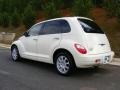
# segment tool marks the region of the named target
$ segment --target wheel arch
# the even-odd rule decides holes
[[[72,54],[69,50],[62,48],[58,48],[60,49],[56,49],[53,54],[53,58],[52,56],[53,59],[53,63],[55,63],[55,57],[58,53],[62,52],[66,52],[70,54],[72,56],[73,60],[73,61],[76,67],[76,64],[74,58]]]
[[[13,47],[17,47],[17,48],[19,47],[15,44],[12,44],[11,47],[11,51]]]
[[[22,44],[19,40],[14,42],[13,42],[11,46],[11,50],[13,46],[16,46],[18,50],[21,57],[23,56],[23,50],[24,52],[23,48],[24,49]]]

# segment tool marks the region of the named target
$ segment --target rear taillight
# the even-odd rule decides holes
[[[78,52],[82,54],[86,54],[87,52],[87,51],[82,45],[78,44],[74,44],[74,46],[77,50]]]

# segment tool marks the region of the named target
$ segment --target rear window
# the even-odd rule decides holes
[[[92,21],[85,19],[78,19],[79,22],[86,33],[97,33],[104,34],[104,33],[98,25]]]

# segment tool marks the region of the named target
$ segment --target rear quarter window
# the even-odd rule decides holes
[[[60,23],[61,33],[67,33],[71,31],[71,29],[69,23],[65,20],[60,20],[59,23]]]
[[[104,34],[104,33],[101,29],[95,22],[85,19],[78,19],[79,22],[83,29],[86,33],[95,33]]]

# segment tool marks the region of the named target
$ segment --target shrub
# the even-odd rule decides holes
[[[50,2],[46,3],[43,7],[42,5],[43,10],[45,13],[45,15],[47,19],[59,17],[60,15],[60,13],[57,9],[54,3],[53,2]]]
[[[27,29],[31,27],[35,22],[36,13],[35,12],[30,4],[29,3],[25,9],[24,8],[23,19],[23,23]]]
[[[65,5],[64,0],[54,0],[55,7],[58,9],[64,8]]]
[[[103,4],[104,0],[92,0],[94,5],[94,6],[99,7],[101,7]]]
[[[120,0],[105,0],[104,2],[104,6],[108,12],[108,15],[111,16],[116,16],[117,17],[119,22],[120,22]]]
[[[118,9],[117,14],[118,20],[120,23],[120,4],[117,9]]]
[[[0,14],[0,24],[1,26],[6,28],[7,27],[9,26],[10,22],[10,18],[8,14],[9,13],[3,12],[5,13]]]
[[[120,0],[104,0],[104,6],[109,13],[107,14],[110,16],[116,16],[118,11],[118,1]]]
[[[90,9],[92,8],[93,4],[92,5],[92,0],[75,0],[74,4],[73,9],[74,14],[78,16],[89,16]]]
[[[40,0],[31,0],[31,2],[30,2],[33,7],[36,11],[39,11],[41,9],[42,1]]]
[[[21,18],[19,13],[18,15],[18,12],[15,10],[13,14],[12,13],[11,22],[12,26],[16,27],[20,26],[21,22]]]
[[[0,27],[2,24],[2,20],[1,17],[2,19],[2,14],[0,12]]]

